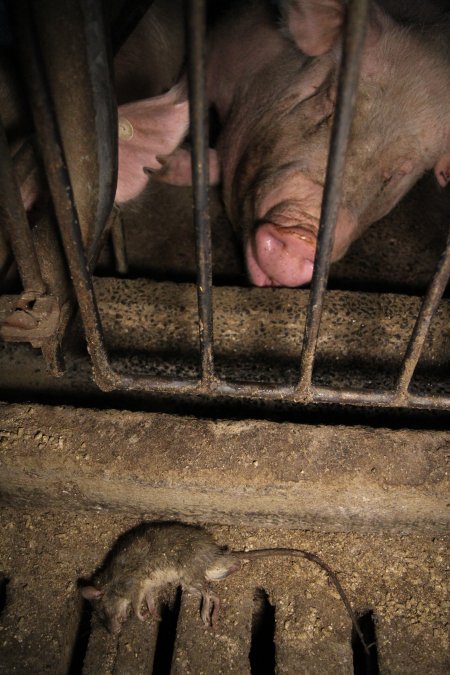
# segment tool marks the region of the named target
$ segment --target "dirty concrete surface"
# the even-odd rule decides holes
[[[81,621],[81,601],[78,588],[79,580],[89,578],[120,534],[140,522],[139,518],[100,511],[72,512],[22,507],[3,509],[0,518],[0,555],[3,573],[8,580],[0,625],[1,673],[77,672],[87,650],[85,673],[152,672],[152,645],[156,642],[158,627],[150,620],[142,627],[134,616],[127,621],[121,641],[122,655],[117,655],[117,642],[101,627],[95,629],[89,639],[89,622]],[[317,553],[335,570],[356,612],[361,614],[371,608],[375,618],[378,657],[381,673],[446,673],[448,618],[446,604],[448,540],[430,535],[344,534],[208,525],[218,543],[237,549],[263,547],[296,547]],[[205,628],[200,619],[197,599],[183,595],[172,657],[173,673],[250,673],[249,655],[252,638],[252,616],[256,589],[263,589],[275,613],[271,639],[275,646],[275,659],[278,673],[353,673],[353,658],[351,644],[352,625],[337,594],[320,568],[305,560],[273,559],[249,563],[241,572],[213,585],[222,600],[219,624],[215,630]],[[116,666],[119,658],[128,665],[122,670]]]
[[[444,509],[448,436],[440,418],[413,433],[396,421],[396,442],[381,416],[373,428],[358,417],[359,427],[335,426],[340,413],[319,412],[320,428],[285,423],[256,432],[258,422],[223,422],[223,443],[211,443],[211,425],[224,414],[192,417],[195,434],[184,419],[173,417],[169,432],[160,413],[171,410],[169,402],[106,396],[92,384],[89,364],[76,323],[70,335],[66,375],[57,381],[48,376],[37,351],[26,345],[1,345],[0,395],[7,405],[1,407],[2,457],[0,536],[0,673],[116,673],[165,672],[197,674],[277,672],[289,674],[374,672],[375,665],[355,666],[350,619],[324,573],[307,561],[269,560],[256,563],[216,586],[223,602],[219,626],[212,632],[200,622],[197,599],[182,595],[174,633],[159,647],[157,626],[130,619],[117,643],[101,627],[93,626],[79,596],[78,583],[92,574],[120,533],[146,518],[183,517],[206,525],[220,542],[236,548],[272,546],[298,547],[317,553],[336,571],[358,615],[373,611],[379,673],[442,674],[448,672],[448,526]],[[448,190],[439,192],[426,179],[396,210],[368,231],[333,268],[318,352],[320,382],[390,386],[423,290],[444,245],[448,223]],[[170,283],[195,281],[194,245],[189,191],[153,185],[143,212],[134,206],[124,215],[130,265],[129,280],[111,278],[111,254],[106,248],[101,258],[96,286],[109,345],[120,368],[192,375],[197,369],[194,287]],[[214,277],[219,286],[215,291],[218,363],[223,373],[279,381],[295,377],[307,290],[247,289],[240,249],[213,195]],[[440,305],[416,385],[428,391],[449,391],[449,330],[448,301]],[[243,498],[230,492],[214,512],[205,485],[224,491],[233,484],[254,492],[255,504],[246,496],[244,517],[236,514]],[[295,494],[304,479],[311,479],[309,500],[316,498],[317,510],[306,519],[307,497],[295,506]],[[262,492],[281,488],[275,510],[261,509]],[[270,618],[269,637],[258,638],[256,614]],[[158,436],[157,455],[145,447],[145,435],[151,426]],[[249,659],[253,642],[264,655],[266,671]],[[149,507],[155,486],[167,496],[153,510]],[[113,497],[118,478],[125,486],[119,507]],[[373,500],[375,487],[383,497],[383,519]],[[176,414],[192,415],[192,402],[184,401]],[[344,497],[353,508],[353,517],[342,518]],[[319,517],[320,509],[334,512],[326,527]],[[285,447],[295,433],[302,436],[302,446]],[[414,518],[419,504],[426,510],[419,528]],[[325,483],[334,488],[334,498],[322,492]],[[77,407],[68,410],[52,406],[63,403]],[[272,655],[264,651],[264,642],[272,644]],[[127,426],[134,413],[137,430]],[[402,515],[393,528],[393,513]],[[377,291],[403,294],[378,296]],[[60,448],[60,437],[71,439]]]
[[[5,404],[0,407],[2,426],[0,433],[0,489],[4,502],[62,506],[66,508],[104,508],[156,518],[180,519],[191,522],[208,522],[330,531],[386,531],[445,534],[449,528],[448,498],[449,484],[446,466],[450,437],[449,431],[397,430],[251,420],[210,420],[188,416],[22,404]]]

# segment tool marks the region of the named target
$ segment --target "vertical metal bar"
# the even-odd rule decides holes
[[[46,287],[42,277],[31,233],[30,227],[15,176],[7,142],[5,131],[0,121],[0,193],[1,197],[0,212],[18,268],[24,291],[31,291],[43,295],[46,291]]]
[[[126,243],[124,223],[123,222],[122,216],[119,208],[114,207],[111,216],[111,227],[110,231],[116,271],[120,274],[123,275],[127,274],[128,270],[128,263]]]
[[[207,106],[205,86],[205,70],[206,52],[205,29],[206,20],[205,13],[205,0],[189,0],[187,21],[189,49],[188,54],[189,97],[192,140],[192,164],[194,219],[196,233],[197,277],[197,286],[199,321],[199,333],[202,383],[207,384],[214,380],[213,340],[212,289],[212,271],[211,236],[208,203],[208,146],[207,123]]]
[[[62,238],[79,307],[86,333],[88,349],[98,369],[102,369],[106,373],[103,385],[106,390],[113,386],[114,374],[110,368],[105,348],[101,323],[85,252],[83,248],[80,225],[72,188],[62,145],[61,136],[45,74],[45,67],[36,34],[33,12],[38,7],[27,0],[18,0],[14,6],[16,20],[20,35],[21,54],[31,101],[31,105],[36,127],[39,131],[38,139],[56,215]]]
[[[450,276],[450,230],[449,233],[446,248],[442,254],[438,263],[435,274],[424,298],[402,363],[400,368],[400,372],[396,386],[396,392],[398,396],[402,396],[406,394],[422,351],[425,341],[427,337],[433,316],[441,299]]]
[[[78,0],[83,17],[83,23],[87,64],[90,75],[92,100],[95,112],[96,150],[98,165],[98,191],[96,203],[96,211],[91,224],[87,249],[89,266],[94,268],[93,262],[99,255],[103,232],[105,228],[113,207],[117,183],[118,165],[117,106],[112,79],[112,65],[110,61],[105,39],[106,28],[104,20],[103,3],[96,0]]]
[[[369,0],[353,0],[349,4],[348,16],[344,33],[341,65],[334,122],[331,137],[318,237],[317,249],[308,306],[300,368],[298,391],[307,391],[311,385],[313,366],[323,306],[324,295],[328,278],[331,254],[334,241],[334,233],[341,196],[345,159],[353,113],[368,14]]]

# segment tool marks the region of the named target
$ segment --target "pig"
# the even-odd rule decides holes
[[[188,131],[189,117],[186,81],[185,76],[180,79],[185,57],[183,0],[155,0],[132,34],[119,51],[114,60],[114,82],[119,111],[119,138],[117,202],[126,202],[144,189],[148,181],[148,171],[161,169],[161,164],[155,157],[168,155],[174,151]]]
[[[221,180],[223,201],[229,219],[242,237],[249,277],[253,285],[297,287],[310,282],[313,271],[330,135],[334,114],[345,4],[339,0],[286,0],[281,3],[283,17],[278,25],[269,2],[245,2],[221,18],[209,36],[207,67],[207,96],[218,115],[221,128],[216,148],[210,151],[210,182]],[[450,59],[447,39],[449,20],[426,22],[420,27],[402,25],[376,4],[372,5],[363,54],[359,86],[348,151],[331,261],[340,260],[350,245],[367,227],[389,212],[425,171],[433,169],[440,186],[445,187],[450,179]],[[190,182],[190,161],[185,147],[178,147],[185,137],[188,121],[186,85],[184,80],[158,98],[138,102],[129,121],[132,128],[136,120],[139,127],[139,154],[135,164],[160,180],[180,184]],[[118,199],[134,196],[143,186],[129,183],[127,194],[119,187]],[[129,158],[133,155],[132,141],[122,138],[120,146],[128,145]],[[145,128],[157,130],[159,139],[145,136]]]

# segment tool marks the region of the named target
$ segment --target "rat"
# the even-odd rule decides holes
[[[366,652],[369,652],[352,607],[336,575],[328,565],[315,554],[301,549],[277,548],[258,549],[247,551],[234,551],[218,545],[210,533],[198,526],[171,522],[167,523],[144,523],[128,532],[119,539],[90,584],[81,588],[82,597],[91,602],[96,615],[111,633],[118,634],[122,625],[132,610],[141,621],[145,621],[150,614],[157,621],[161,620],[158,608],[158,597],[171,584],[179,586],[201,598],[201,617],[206,626],[216,625],[221,601],[210,587],[210,582],[220,580],[240,570],[242,565],[254,559],[275,556],[302,557],[320,566],[327,574],[340,596],[356,631]]]

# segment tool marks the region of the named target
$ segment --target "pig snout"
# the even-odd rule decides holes
[[[246,243],[245,249],[247,266],[251,282],[258,286],[275,286],[296,287],[309,283],[312,278],[315,259],[323,190],[321,182],[301,172],[280,168],[277,178],[256,188],[253,217],[258,226],[251,233]],[[348,208],[341,206],[338,212],[335,230],[335,239],[331,254],[331,262],[336,261],[346,252],[358,229],[358,222],[354,215]]]
[[[246,248],[246,256],[248,272],[252,283],[257,286],[279,286],[294,287],[304,285],[312,279],[316,242],[315,236],[300,227],[294,227],[280,228],[271,223],[262,223],[257,229],[252,239],[248,241]]]
[[[308,284],[312,278],[316,252],[318,228],[318,219],[316,228],[311,229],[302,225],[284,226],[279,226],[269,222],[260,223],[256,230],[247,242],[246,247],[246,259],[249,276],[252,283],[257,286],[273,286],[296,287]],[[340,259],[346,252],[351,242],[355,239],[360,228],[360,224],[347,209],[341,208],[339,212],[335,229],[334,245],[332,249],[330,261],[334,262]]]

